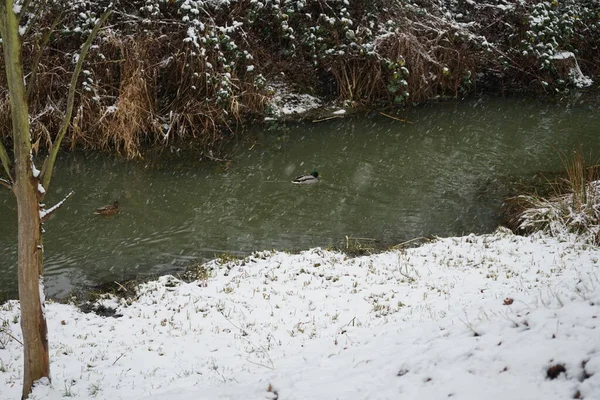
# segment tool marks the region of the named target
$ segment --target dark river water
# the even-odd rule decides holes
[[[194,156],[157,158],[129,161],[92,153],[62,153],[46,203],[52,205],[72,189],[76,193],[45,226],[45,270],[48,296],[61,297],[103,282],[181,271],[195,261],[226,254],[242,255],[261,249],[301,250],[316,246],[344,246],[347,236],[376,239],[380,245],[391,245],[419,236],[438,235],[442,236],[492,232],[499,224],[500,204],[510,191],[511,182],[529,179],[539,172],[551,173],[562,169],[559,151],[573,151],[580,143],[593,162],[600,157],[600,116],[598,95],[585,98],[549,103],[534,99],[485,98],[455,103],[442,103],[410,110],[401,116],[410,124],[381,116],[366,116],[312,123],[257,127],[233,149],[230,165],[201,161]],[[16,203],[9,192],[0,187],[0,300],[16,296]],[[311,186],[297,186],[290,183],[292,177],[317,170],[322,182]],[[94,208],[119,200],[122,212],[110,218],[91,214]]]

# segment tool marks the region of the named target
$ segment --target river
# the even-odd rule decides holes
[[[166,157],[129,161],[96,153],[62,152],[46,203],[52,205],[72,189],[76,193],[45,225],[45,271],[48,296],[60,298],[103,282],[183,271],[191,263],[225,254],[244,255],[256,250],[273,249],[294,251],[317,246],[346,246],[346,236],[374,239],[378,246],[388,246],[420,236],[444,236],[492,232],[498,225],[503,198],[511,193],[512,182],[530,180],[536,173],[552,173],[562,169],[559,151],[572,151],[581,143],[586,154],[600,156],[600,116],[598,95],[588,100],[550,101],[528,98],[511,99],[485,97],[466,101],[433,104],[405,111],[402,122],[377,114],[325,121],[260,126],[253,128],[231,150],[231,163],[202,162],[198,156]],[[0,300],[16,296],[16,203],[9,191],[0,189]],[[292,185],[294,176],[317,170],[322,182],[308,186]],[[94,208],[119,200],[121,213],[108,217],[93,215]]]

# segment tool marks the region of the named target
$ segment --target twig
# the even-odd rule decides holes
[[[186,26],[186,25],[179,21],[175,20],[158,20],[152,22],[155,23],[159,25],[167,25]],[[122,17],[129,18],[132,20],[139,21],[143,21],[144,19],[142,17],[115,10],[114,14]],[[126,20],[121,22],[130,23],[133,21],[129,21]]]
[[[2,178],[0,178],[0,185],[4,186],[9,189],[12,189],[12,186],[10,182]]]
[[[118,360],[124,356],[127,352],[126,350],[125,352],[121,353],[121,355],[111,364],[114,365],[115,365]]]
[[[204,154],[202,155],[212,161],[223,162],[230,163],[231,161],[231,160],[215,157],[209,154]]]
[[[47,33],[43,36],[36,55],[35,56],[34,61],[31,65],[31,69],[29,81],[27,85],[27,98],[29,99],[36,81],[38,67],[44,50],[53,34],[56,27],[62,20],[62,12],[54,19]],[[42,11],[43,6],[38,8]]]
[[[113,282],[118,285],[120,289],[121,289],[126,292],[127,292],[127,288],[126,288],[118,282],[116,281]]]
[[[328,117],[327,117],[315,120],[312,120],[313,123],[315,123],[327,121],[333,119],[343,118],[340,116],[330,116]]]
[[[71,191],[71,192],[67,194],[65,198],[49,209],[45,210],[45,209],[40,210],[40,217],[42,222],[46,221],[51,215],[53,213],[64,204],[65,201],[74,194],[74,191]]]
[[[346,235],[347,240],[359,240],[374,241],[374,242],[378,241],[378,239],[372,238],[360,237],[356,237],[348,236]]]
[[[398,244],[391,247],[392,249],[396,249],[400,248],[400,247],[415,241],[420,240],[430,241],[432,239],[425,237],[417,237],[404,242]]]
[[[28,11],[28,7],[29,7],[30,0],[24,0],[21,7],[21,11],[20,15],[23,15],[24,12]],[[19,16],[19,20],[20,22],[20,18]]]
[[[353,237],[346,235],[345,234],[346,244],[346,249],[350,249],[350,241],[354,241],[352,242],[357,246],[362,246],[360,242],[358,241],[362,241],[377,242],[378,240],[373,238],[369,238]]]
[[[469,322],[468,317],[466,311],[464,311],[465,315],[465,320],[467,321],[463,321],[463,319],[459,317],[457,317],[459,321],[463,323],[467,328],[473,332],[473,335],[476,337],[481,335],[475,330],[475,329],[471,323]]]
[[[221,378],[223,381],[224,384],[225,382],[226,384],[227,380],[223,374],[223,373],[219,371],[219,367],[213,361],[213,366],[212,364],[211,369],[217,373]]]
[[[356,322],[356,317],[353,317],[350,321],[343,325],[338,328],[338,331],[340,331],[344,328],[347,327],[352,326],[354,327],[357,321]]]
[[[8,331],[4,330],[2,330],[2,332],[17,342],[22,346],[23,346],[23,343],[18,339],[10,333]]]
[[[269,369],[274,370],[275,368],[274,364],[269,354],[267,349],[262,345],[257,346],[248,339],[243,336],[249,335],[245,330],[238,326],[225,315],[223,311],[220,311],[220,314],[233,326],[242,332],[242,336],[243,340],[247,341],[251,345],[261,349],[263,353],[266,357],[268,362],[269,362],[270,366],[259,363],[252,361],[248,358],[245,360],[253,364],[264,367]],[[252,351],[255,352],[254,348]]]
[[[10,171],[11,161],[9,157],[5,147],[1,139],[0,142],[0,160],[7,175],[9,179],[13,179]]]
[[[246,358],[246,361],[254,365],[266,368],[267,369],[273,370],[274,368],[274,366],[272,364],[271,366],[260,363],[253,361],[248,358]]]
[[[51,150],[46,167],[42,172],[42,179],[43,187],[48,191],[54,166],[61,143],[71,123],[78,78],[83,67],[83,63],[95,37],[112,12],[111,8],[107,8],[103,15],[99,18],[81,49],[77,63],[70,82],[67,103],[67,107],[64,119],[54,142],[51,146]]]
[[[402,122],[410,124],[413,124],[413,122],[403,119],[395,117],[385,113],[381,112],[379,112],[379,114],[391,119]]]

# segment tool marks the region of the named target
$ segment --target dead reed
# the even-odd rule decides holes
[[[187,12],[179,2],[160,2],[158,17],[140,16],[145,1],[120,2],[108,29],[102,31],[88,56],[78,84],[74,120],[63,143],[69,146],[115,152],[127,157],[140,157],[147,146],[193,145],[206,151],[218,149],[227,139],[239,133],[247,121],[263,116],[270,96],[266,83],[281,80],[300,92],[319,95],[326,100],[340,100],[351,106],[405,106],[445,97],[459,98],[473,92],[483,79],[489,86],[498,81],[501,87],[549,87],[568,78],[570,64],[551,63],[540,69],[540,57],[520,47],[541,45],[539,37],[530,37],[532,16],[541,7],[560,7],[540,2],[520,3],[511,8],[481,7],[472,2],[438,2],[415,0],[409,3],[389,0],[356,0],[347,7],[341,2],[305,2],[301,10],[283,9],[272,2],[243,0],[216,5],[207,3],[199,15],[203,28],[190,35],[195,25],[185,22],[181,15]],[[45,152],[58,131],[63,116],[72,66],[85,35],[79,26],[80,13],[63,5],[53,6],[36,15],[35,27],[24,35],[24,60],[28,87],[32,134],[36,151]],[[551,14],[579,34],[551,36],[566,39],[565,46],[581,45],[577,56],[582,70],[600,71],[591,54],[597,54],[598,36],[586,35],[587,21],[595,19],[594,8],[571,24],[558,13]],[[9,142],[10,123],[4,71],[0,62],[0,137]],[[456,20],[462,11],[468,12],[470,24]],[[448,18],[447,4],[456,7],[456,18]],[[232,21],[244,21],[238,28],[232,29]]]
[[[554,193],[546,198],[534,194],[517,196],[507,200],[505,206],[510,214],[508,226],[517,232],[545,231],[557,236],[573,233],[579,234],[586,240],[598,244],[600,243],[600,174],[600,166],[596,165],[588,166],[582,147],[579,145],[575,150],[569,153],[561,151],[559,153],[565,172],[565,177],[550,183]]]

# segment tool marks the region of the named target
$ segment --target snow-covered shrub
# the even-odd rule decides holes
[[[588,7],[591,3],[576,1],[560,1],[543,1],[532,4],[528,9],[522,10],[524,22],[524,32],[518,50],[514,51],[517,57],[534,60],[539,70],[539,83],[548,88],[563,89],[568,86],[580,86],[577,76],[561,69],[562,60],[566,59],[577,65],[578,42],[588,35],[600,33],[595,28],[599,17],[592,15],[594,7]],[[587,22],[593,22],[589,27]],[[598,3],[595,8],[598,12]]]

